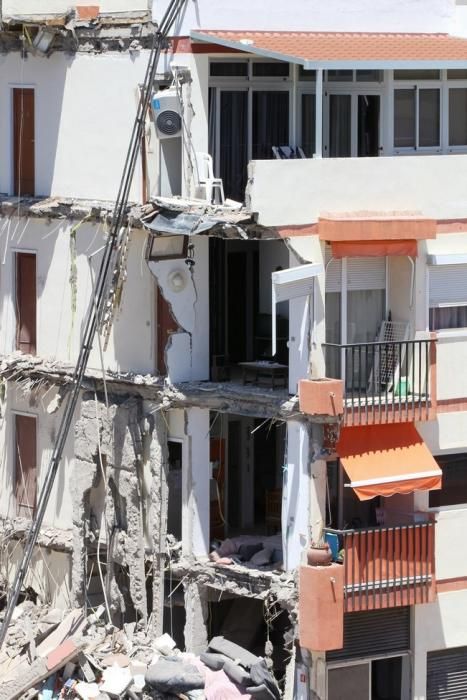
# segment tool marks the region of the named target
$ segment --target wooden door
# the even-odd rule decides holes
[[[30,88],[13,88],[13,121],[14,195],[23,195],[34,196],[35,192],[35,112],[34,89]]]
[[[159,287],[157,287],[157,337],[156,341],[157,353],[157,369],[161,375],[167,375],[166,356],[166,350],[170,335],[178,330],[178,326],[171,312],[170,306],[164,297]]]
[[[16,253],[16,313],[17,323],[16,348],[22,352],[34,355],[36,350],[36,258],[35,254],[27,253]]]
[[[36,503],[37,479],[36,429],[36,417],[20,415],[16,414],[15,420],[15,472],[17,516],[30,517],[34,514]]]

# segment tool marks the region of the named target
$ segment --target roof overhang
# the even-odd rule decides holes
[[[190,35],[192,41],[212,44],[258,56],[301,65],[307,70],[326,69],[330,70],[339,69],[463,69],[467,69],[467,39],[444,34],[338,33],[306,32],[258,32],[247,30],[240,32],[194,30]]]

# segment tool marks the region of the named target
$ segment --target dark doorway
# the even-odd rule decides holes
[[[182,534],[182,452],[183,446],[181,442],[170,440],[168,442],[168,464],[169,468],[167,477],[168,487],[168,509],[167,532],[172,535],[178,540],[181,540]]]
[[[380,152],[380,141],[379,137],[380,125],[380,95],[358,95],[358,157],[377,157]]]
[[[402,657],[389,658],[372,661],[371,667],[372,689],[372,700],[401,700],[402,674]]]
[[[34,88],[13,88],[13,137],[14,185],[14,194],[18,196],[23,195],[34,196],[35,192],[35,111]]]
[[[240,202],[244,201],[247,173],[248,154],[247,150],[248,118],[248,91],[231,91],[221,90],[220,95],[220,129],[219,174],[223,181],[225,196]]]
[[[34,355],[36,352],[36,299],[37,295],[36,286],[36,258],[35,254],[25,253],[16,253],[16,316],[17,320],[16,339],[16,348],[22,352]]]

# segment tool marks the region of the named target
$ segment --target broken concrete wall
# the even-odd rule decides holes
[[[67,552],[58,552],[41,546],[36,548],[25,578],[25,588],[31,588],[37,594],[39,603],[46,604],[63,609],[70,608],[72,604],[71,579],[71,554]],[[0,575],[2,583],[12,584],[23,553],[23,544],[16,540],[2,540],[0,550]]]
[[[5,17],[13,15],[32,15],[40,13],[40,15],[66,13],[77,7],[82,7],[81,15],[90,4],[83,1],[77,2],[71,2],[68,0],[41,0],[39,9],[37,0],[3,0],[3,12]],[[150,5],[148,0],[100,0],[93,5],[98,7],[101,13],[125,12],[139,10],[147,10]]]
[[[169,379],[171,383],[194,380],[204,380],[209,378],[209,246],[208,237],[197,236],[190,239],[194,264],[188,266],[183,259],[168,260],[159,262],[148,262],[149,268],[157,281],[160,291],[168,303],[179,330],[171,335],[165,351]]]
[[[1,311],[0,316],[0,353],[10,354],[16,347],[15,278],[15,251],[36,251],[37,321],[37,354],[43,357],[74,363],[80,347],[83,323],[91,301],[92,285],[97,275],[102,253],[98,252],[105,242],[105,225],[72,220],[46,221],[41,219],[6,217],[0,220],[0,237],[2,245],[0,284]],[[126,280],[121,305],[115,315],[115,321],[108,347],[104,355],[104,365],[106,369],[152,373],[155,367],[155,300],[154,281],[144,261],[145,233],[139,230],[133,230],[130,238]],[[102,368],[96,339],[89,363],[90,368]]]
[[[106,574],[106,589],[107,601],[113,616],[125,613],[128,594],[137,616],[146,619],[147,611],[143,511],[149,509],[149,503],[142,499],[144,451],[143,443],[144,419],[142,402],[134,397],[111,397],[108,408],[92,394],[85,394],[82,401],[80,417],[75,426],[75,460],[71,483],[73,502],[73,593],[78,604],[83,604],[89,551],[97,550],[103,541],[107,561]],[[98,485],[101,478],[105,483],[104,493],[105,507],[102,525],[97,531],[91,531],[90,494]],[[116,565],[128,570],[128,590],[122,589],[117,580]]]
[[[49,57],[29,55],[25,61],[19,52],[0,55],[0,104],[11,105],[11,85],[33,85],[35,94],[35,194],[104,200],[115,200],[136,112],[138,85],[143,82],[149,54],[146,49],[132,55],[111,53],[97,55],[54,53]],[[0,192],[12,194],[13,182],[13,160],[11,156],[12,128],[3,128],[0,133],[0,160],[3,165],[0,172]],[[130,201],[140,202],[142,197],[142,168],[138,163],[130,192]],[[35,0],[28,4],[37,7]]]

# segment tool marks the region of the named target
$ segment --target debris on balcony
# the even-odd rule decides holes
[[[282,565],[283,558],[282,545],[282,536],[280,534],[271,536],[264,536],[246,535],[229,538],[220,543],[210,554],[211,561],[218,565],[225,565],[240,564],[248,568],[254,568],[266,570],[280,570]]]

